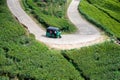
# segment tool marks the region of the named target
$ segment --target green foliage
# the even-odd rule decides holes
[[[112,36],[118,37],[119,39],[120,35],[120,26],[119,28],[120,24],[120,15],[119,17],[120,9],[119,11],[120,6],[118,2],[117,4],[117,0],[101,0],[103,1],[99,0],[95,1],[97,0],[82,0],[79,7],[79,11],[90,21],[95,24],[106,32]]]
[[[49,26],[54,26],[60,28],[63,32],[67,33],[71,33],[76,31],[76,27],[70,22],[66,19],[65,15],[66,16],[67,3],[66,0],[59,0],[55,1],[57,0],[49,1],[42,1],[26,0],[22,0],[23,3],[25,8],[30,11],[33,15],[40,23],[44,25],[45,29],[46,28]]]
[[[12,15],[7,7],[6,2],[6,0],[0,0],[0,3],[2,3],[2,5],[0,5],[0,27],[0,80],[13,80],[11,79],[18,80],[16,79],[23,80],[62,80],[74,80],[72,79],[80,80],[82,79],[77,70],[62,56],[59,51],[53,50],[51,50],[44,44],[36,41],[33,35],[29,34],[31,35],[26,34],[25,30],[24,30],[23,26],[20,25]]]
[[[0,35],[0,80],[13,80],[11,79],[18,80],[16,79],[23,80],[72,80],[82,80],[84,79],[80,77],[86,77],[90,79],[99,80],[119,80],[120,78],[120,48],[117,44],[111,43],[109,42],[89,47],[79,49],[79,50],[62,51],[62,52],[50,49],[42,43],[36,41],[33,35],[31,33],[30,35],[26,35],[26,33],[23,27],[12,17],[10,12],[6,4],[6,0],[0,0]],[[69,60],[64,58],[60,53],[64,55],[69,58]],[[41,15],[45,17],[45,13]],[[40,17],[41,21],[43,20]]]
[[[6,76],[0,76],[0,80],[8,80],[10,79]]]
[[[90,2],[91,3],[95,6],[100,8],[102,10],[107,13],[114,18],[120,22],[120,15],[119,17],[120,9],[119,11],[120,8],[119,1],[115,0],[104,0],[100,1],[100,0],[99,1],[93,0],[89,0]]]
[[[89,47],[78,49],[80,50],[74,50],[66,51],[65,53],[70,59],[71,60],[79,66],[76,66],[80,69],[81,69],[83,75],[91,80],[119,80],[120,78],[120,46],[116,44],[108,42],[106,43],[105,43]]]

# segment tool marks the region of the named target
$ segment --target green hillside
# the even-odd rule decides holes
[[[107,42],[100,44],[87,47],[84,47],[80,49],[66,50],[61,50],[63,51],[48,48],[46,45],[40,42],[36,41],[33,34],[28,34],[24,27],[22,26],[10,12],[7,6],[6,1],[7,0],[0,0],[0,80],[119,80],[120,78],[120,47],[119,45],[112,42]]]
[[[107,43],[105,43],[98,45],[93,46],[84,48],[82,48],[78,50],[63,51],[62,53],[66,59],[76,67],[78,71],[80,71],[82,76],[87,80],[119,80],[120,78],[120,46],[113,43],[105,42]]]
[[[37,79],[46,80],[60,80],[62,79],[67,80],[74,79],[78,80],[82,80],[80,76],[78,71],[61,55],[59,51],[53,50],[51,50],[43,44],[36,41],[34,37],[31,34],[27,35],[26,32],[23,27],[15,19],[12,15],[13,14],[7,14],[11,12],[7,9],[6,0],[0,0],[0,39],[0,80],[9,80],[17,78],[20,80],[39,80]]]
[[[91,22],[95,24],[111,36],[116,36],[114,37],[120,38],[120,15],[119,17],[120,9],[120,4],[119,0],[82,0],[80,6],[79,4],[79,9],[80,13],[81,13]]]

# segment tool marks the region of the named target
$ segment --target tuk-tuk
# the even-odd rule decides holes
[[[61,33],[59,29],[60,28],[53,27],[51,26],[47,28],[46,33],[47,38],[48,37],[57,38],[61,38]]]

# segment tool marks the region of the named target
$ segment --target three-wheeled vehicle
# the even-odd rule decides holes
[[[59,28],[53,27],[51,26],[47,28],[46,33],[47,38],[48,37],[57,38],[61,38],[61,33]]]

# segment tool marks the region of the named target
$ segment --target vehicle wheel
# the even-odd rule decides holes
[[[60,35],[59,38],[62,38]]]

